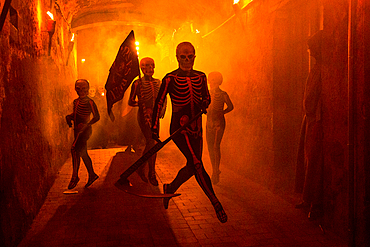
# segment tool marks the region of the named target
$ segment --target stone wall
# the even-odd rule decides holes
[[[324,42],[323,46],[322,91],[323,118],[324,132],[324,186],[325,190],[324,201],[327,221],[325,222],[335,228],[345,236],[347,235],[346,228],[348,224],[348,181],[349,177],[347,160],[348,110],[348,81],[347,77],[348,51],[347,47],[348,45],[348,1],[342,0],[335,3],[328,1],[324,1]]]
[[[370,238],[369,225],[369,140],[370,140],[368,115],[369,103],[368,95],[369,91],[369,50],[366,45],[369,40],[369,21],[370,7],[368,1],[359,0],[355,1],[342,0],[334,2],[327,0],[322,2],[324,7],[324,22],[325,46],[323,47],[324,57],[323,85],[324,127],[324,165],[324,184],[325,192],[324,199],[326,216],[325,222],[343,236],[348,236],[349,243],[358,246],[367,246]],[[349,23],[349,8],[351,1],[353,5],[353,12]],[[351,43],[348,38],[350,34],[352,38]],[[352,59],[348,60],[350,54]]]
[[[355,94],[354,103],[356,128],[355,131],[355,146],[356,160],[354,169],[355,177],[355,200],[354,211],[356,233],[354,238],[358,246],[366,246],[370,241],[370,152],[370,119],[369,115],[370,103],[370,86],[369,82],[370,78],[370,49],[368,45],[362,45],[370,43],[370,5],[369,1],[361,0],[356,3],[356,7],[354,13],[353,28],[354,40],[353,53],[354,57],[353,64],[353,76],[355,84]]]
[[[67,31],[68,25],[62,15],[62,10],[58,10],[47,1],[21,1],[13,0],[2,30],[0,36],[0,118],[1,122],[0,133],[1,138],[0,161],[0,187],[1,237],[0,246],[16,246],[25,234],[41,206],[53,182],[58,170],[68,157],[72,134],[65,121],[65,115],[71,112],[70,108],[74,95],[74,84],[76,72],[73,51],[67,66],[68,46],[71,34]],[[51,40],[51,48],[49,56],[49,34],[47,30],[47,10],[52,10],[56,23],[56,28]],[[1,10],[6,1],[0,1]]]

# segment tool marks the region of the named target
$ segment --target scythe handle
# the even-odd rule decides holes
[[[126,170],[120,175],[120,180],[123,181],[127,181],[127,178],[134,172],[142,165],[153,155],[159,151],[161,149],[169,142],[179,133],[186,128],[199,117],[204,113],[206,113],[206,110],[202,110],[186,123],[169,136],[166,140],[162,141],[161,142],[158,138],[157,141],[159,142],[155,145],[149,150],[144,154],[133,164]]]

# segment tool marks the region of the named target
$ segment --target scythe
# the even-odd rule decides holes
[[[130,186],[130,181],[129,183],[128,177],[147,161],[150,157],[156,153],[161,149],[169,142],[178,134],[186,128],[193,122],[197,119],[204,113],[206,113],[206,109],[202,109],[202,110],[186,123],[169,136],[168,138],[163,141],[161,141],[157,139],[156,138],[157,144],[155,145],[149,150],[144,154],[133,164],[125,171],[120,175],[120,179],[115,183],[119,185]]]

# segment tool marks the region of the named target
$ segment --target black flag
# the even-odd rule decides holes
[[[123,98],[125,92],[132,82],[134,78],[140,74],[138,57],[135,44],[135,40],[134,31],[132,30],[129,34],[125,40],[121,45],[117,55],[111,67],[105,87],[107,91],[106,96],[108,113],[112,121],[114,121],[114,116],[112,110],[113,104],[119,101]]]

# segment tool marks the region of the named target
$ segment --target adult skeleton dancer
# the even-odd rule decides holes
[[[181,42],[176,49],[176,57],[180,68],[167,74],[163,79],[153,111],[153,118],[152,126],[153,138],[159,138],[159,119],[165,103],[166,95],[169,94],[172,102],[172,116],[170,130],[171,134],[191,119],[203,109],[207,108],[210,103],[210,96],[207,85],[206,75],[200,71],[193,70],[195,55],[195,47],[189,42]],[[202,133],[202,119],[201,116],[178,135],[174,136],[173,141],[186,158],[187,161],[186,166],[181,169],[174,180],[169,184],[163,184],[164,193],[174,193],[184,183],[194,175],[198,183],[211,202],[216,212],[218,219],[224,224],[227,220],[227,216],[213,189],[210,178],[204,168],[202,160],[202,146],[203,142]],[[164,198],[162,203],[167,210],[170,198]]]

